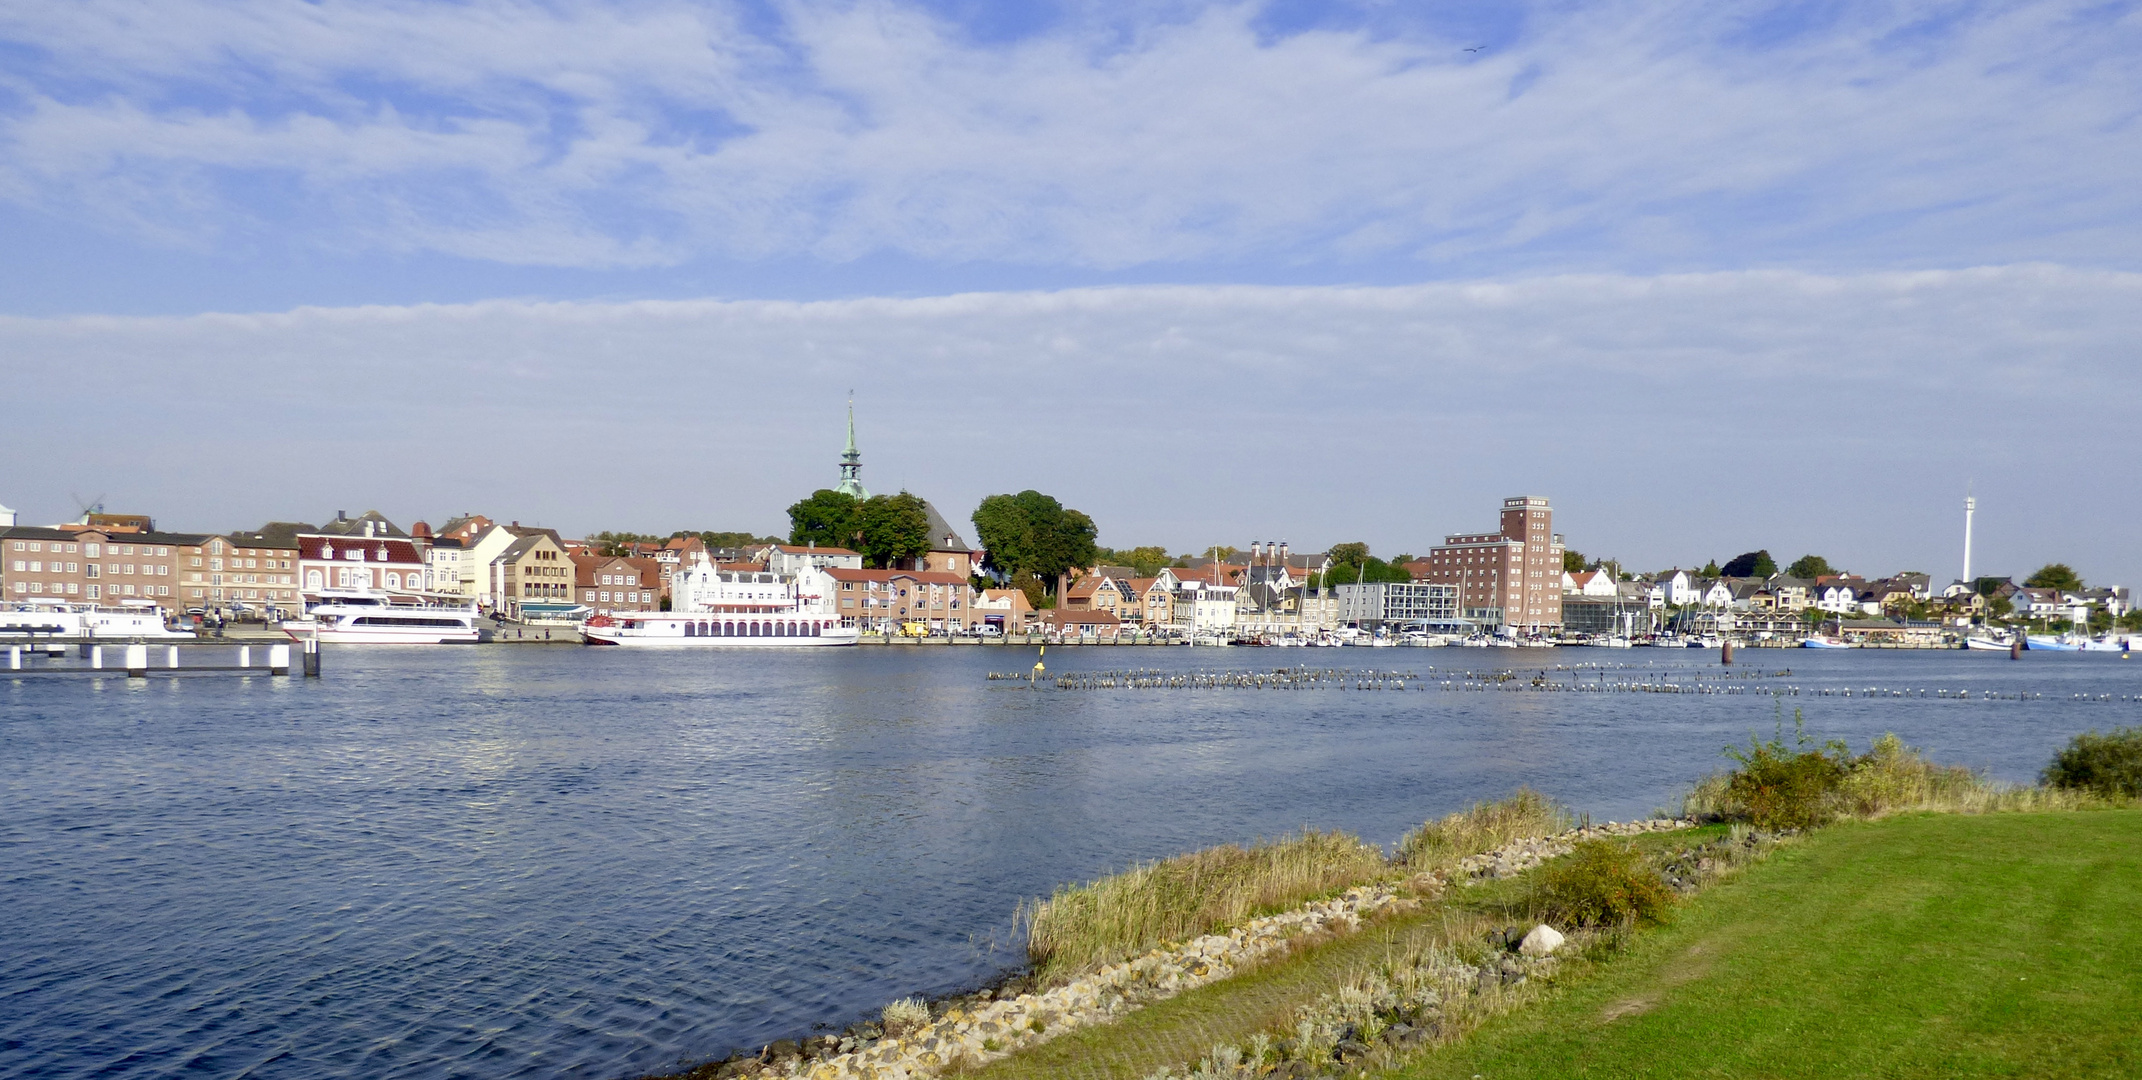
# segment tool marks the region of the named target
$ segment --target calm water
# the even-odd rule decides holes
[[[40,1077],[621,1077],[855,1017],[896,996],[971,985],[1014,959],[1009,916],[1019,899],[1144,858],[1318,825],[1388,843],[1420,820],[1528,782],[1601,819],[1648,814],[1721,762],[1720,747],[1774,724],[1772,689],[1796,685],[1812,731],[1854,742],[1891,730],[1940,757],[2028,780],[2070,734],[2142,721],[2142,703],[2073,701],[2073,695],[2142,695],[2142,664],[2109,656],[1780,651],[1746,653],[1735,671],[1793,669],[1737,695],[1280,691],[1027,691],[982,675],[1032,663],[1025,650],[859,648],[778,654],[683,655],[570,648],[332,650],[326,679],[0,679],[0,1075]],[[1607,662],[1680,679],[1720,671],[1710,653],[1627,650],[1089,650],[1052,653],[1051,667],[1247,668],[1293,662],[1455,669]],[[1813,696],[1845,686],[2042,693],[2025,702]]]

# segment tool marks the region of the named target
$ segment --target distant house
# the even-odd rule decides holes
[[[1023,590],[1005,588],[983,590],[971,603],[973,617],[970,627],[995,626],[1007,633],[1025,632],[1034,621],[1035,612]]]
[[[361,534],[327,535],[301,535],[296,537],[299,587],[308,601],[317,601],[322,589],[382,591],[409,597],[426,591],[426,563],[409,538],[378,533],[368,537]]]
[[[1846,576],[1833,575],[1818,578],[1809,590],[1810,605],[1820,610],[1834,614],[1853,614],[1861,611],[1860,597],[1869,584],[1862,579]]]
[[[1594,570],[1563,573],[1563,590],[1566,595],[1611,599],[1617,596],[1616,582],[1609,570]]]
[[[356,518],[350,518],[345,511],[338,510],[335,518],[319,528],[316,534],[336,537],[389,538],[408,538],[408,534],[395,525],[376,510],[369,510]]]
[[[1770,578],[1767,585],[1772,598],[1772,610],[1797,613],[1810,605],[1810,589],[1813,583],[1805,579],[1779,575]]]
[[[1705,608],[1722,609],[1733,607],[1734,595],[1730,579],[1720,578],[1697,582],[1693,587],[1696,597],[1696,603]]]
[[[793,577],[806,567],[817,569],[862,569],[863,557],[860,553],[841,547],[819,547],[815,545],[793,545],[777,544],[767,546],[759,552],[768,571],[784,577]]]
[[[576,574],[574,564],[559,538],[551,530],[530,530],[505,548],[486,565],[492,609],[508,618],[520,621],[562,620],[568,618],[579,605],[575,595]]]
[[[660,609],[660,587],[659,565],[650,559],[635,559],[627,557],[578,554],[570,556],[575,569],[576,599],[580,605],[600,614],[655,611]]]
[[[1700,593],[1691,574],[1687,571],[1675,569],[1668,571],[1654,579],[1653,585],[1659,590],[1665,606],[1680,607],[1697,603]]]
[[[1225,633],[1231,631],[1236,621],[1236,586],[1229,584],[1216,584],[1205,577],[1232,577],[1221,566],[1203,568],[1204,578],[1193,574],[1182,581],[1172,594],[1170,608],[1171,626],[1188,633]]]

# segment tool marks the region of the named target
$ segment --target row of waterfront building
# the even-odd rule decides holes
[[[977,572],[985,556],[930,508],[931,550],[894,567],[865,568],[863,555],[843,548],[770,544],[711,550],[696,536],[614,546],[472,514],[403,529],[375,510],[353,517],[341,511],[323,525],[272,521],[256,529],[217,534],[161,532],[147,516],[93,512],[59,526],[20,526],[0,507],[0,594],[11,600],[155,606],[170,615],[293,616],[334,590],[365,590],[413,602],[458,601],[515,621],[560,621],[667,609],[678,572],[703,563],[715,570],[766,572],[791,582],[807,572],[843,625],[875,632],[1053,631],[1099,636],[1126,631],[1256,639],[1405,626],[1447,633],[1491,632],[1523,636],[1645,633],[1673,619],[1701,618],[1705,629],[1787,629],[1814,612],[1839,617],[1891,615],[1960,622],[1979,620],[1998,599],[2022,615],[2067,618],[2089,611],[2127,612],[2125,589],[2033,590],[2003,580],[1954,584],[1937,593],[1927,575],[1710,578],[1677,569],[1648,577],[1566,569],[1549,499],[1525,495],[1504,500],[1497,531],[1449,535],[1424,558],[1404,563],[1406,581],[1346,581],[1327,553],[1298,554],[1283,544],[1253,543],[1246,554],[1187,560],[1150,574],[1106,564],[1074,569],[1063,577],[1055,604],[1038,611],[1025,591],[995,587]]]

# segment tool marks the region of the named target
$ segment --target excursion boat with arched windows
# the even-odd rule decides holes
[[[718,569],[702,555],[696,565],[672,577],[672,611],[596,616],[581,624],[580,633],[587,644],[666,648],[781,648],[853,645],[861,638],[860,629],[843,626],[833,607],[832,579],[820,570],[807,567],[790,579],[765,571]]]

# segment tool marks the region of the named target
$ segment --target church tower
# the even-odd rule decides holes
[[[861,465],[860,456],[856,441],[853,413],[853,402],[851,397],[848,408],[847,443],[840,468],[841,481],[835,490],[859,500],[870,498],[869,494],[860,481],[859,476]]]

